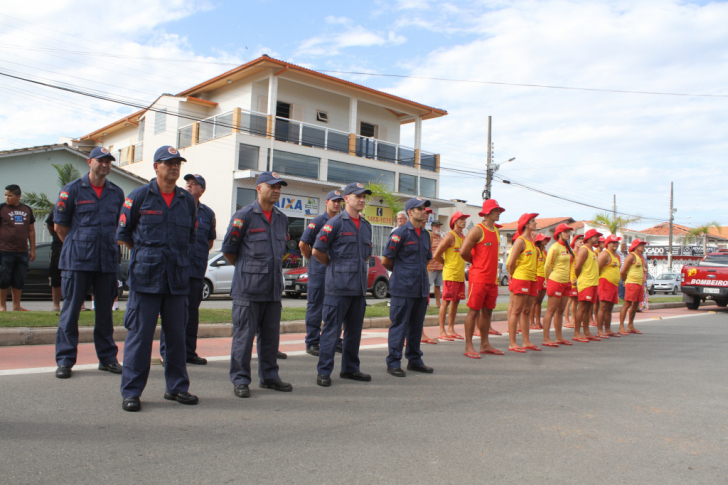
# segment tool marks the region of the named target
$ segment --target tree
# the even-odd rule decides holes
[[[626,217],[618,216],[608,213],[598,213],[594,218],[594,223],[607,227],[611,234],[617,235],[617,232],[624,229],[630,224],[640,220],[640,217]]]
[[[715,221],[711,222],[695,228],[687,232],[686,237],[685,236],[686,241],[696,240],[700,237],[704,238],[703,239],[703,255],[707,255],[707,240],[708,234],[712,228],[716,228],[719,232],[722,229],[719,223]]]
[[[375,182],[369,182],[365,187],[372,192],[370,199],[379,199],[384,206],[391,209],[395,220],[392,222],[396,224],[396,214],[404,209],[404,205],[399,200],[389,189],[386,184],[377,181]]]
[[[55,204],[55,199],[51,201],[45,193],[26,192],[22,194],[20,202],[27,205],[32,208],[37,220],[45,219],[48,214],[53,211]],[[81,177],[81,175],[77,168],[71,163],[60,165],[52,165],[58,173],[57,184],[61,189],[71,182]]]

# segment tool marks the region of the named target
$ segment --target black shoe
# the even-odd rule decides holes
[[[123,398],[122,409],[129,412],[135,412],[140,411],[141,407],[140,398],[138,397],[131,397],[127,398]]]
[[[99,364],[98,369],[99,370],[103,371],[107,371],[114,374],[122,374],[122,367],[117,361],[116,363],[108,364]]]
[[[387,371],[390,374],[396,377],[406,377],[406,373],[400,368],[388,368]]]
[[[198,404],[199,400],[198,397],[187,392],[183,392],[178,394],[172,394],[165,392],[164,399],[176,401],[182,404],[191,405]]]
[[[340,372],[340,378],[345,379],[349,379],[359,381],[367,382],[371,381],[371,375],[367,374],[358,371],[353,373],[349,372]]]
[[[434,369],[431,367],[424,365],[418,365],[408,364],[407,366],[407,370],[416,372],[427,373],[433,373]]]
[[[277,359],[287,359],[287,354],[280,351],[277,351]]]
[[[341,343],[337,343],[336,350],[336,352],[341,354],[343,351],[343,344]]]
[[[319,356],[319,345],[311,345],[306,347],[306,352],[307,353],[314,356]]]
[[[321,374],[317,375],[317,385],[324,387],[328,387],[331,386],[331,379],[329,375],[319,375]]]
[[[250,397],[250,393],[249,386],[244,384],[233,387],[235,388],[234,389],[234,393],[236,397],[242,398],[246,398]]]
[[[71,367],[69,366],[63,366],[61,365],[57,367],[55,374],[56,378],[65,379],[70,378],[72,374]]]
[[[208,363],[207,359],[198,356],[194,356],[186,361],[188,364],[201,365],[205,365]]]
[[[272,389],[277,391],[286,392],[291,392],[293,388],[291,384],[279,380],[275,382],[269,383],[261,383],[259,388],[268,389]]]

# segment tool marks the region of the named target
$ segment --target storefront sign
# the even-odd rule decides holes
[[[364,211],[366,219],[372,224],[377,225],[381,225],[392,226],[394,221],[393,212],[391,209],[383,207],[373,206],[366,206]]]
[[[318,198],[295,196],[282,194],[279,201],[274,205],[286,215],[290,217],[315,217],[319,214],[318,210],[319,200]]]
[[[681,247],[673,244],[672,251],[672,256],[703,256],[703,245],[687,246]],[[648,256],[667,256],[669,253],[669,246],[657,246],[647,245],[645,248],[645,254]],[[717,252],[718,248],[714,246],[707,246],[708,253]]]

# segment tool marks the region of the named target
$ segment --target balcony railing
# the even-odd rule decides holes
[[[368,137],[357,136],[356,141],[356,155],[360,157],[366,158],[413,167],[415,166],[415,149],[383,141]],[[426,152],[420,151],[420,165],[423,170],[436,171],[436,155]]]
[[[276,117],[276,121],[275,136],[276,140],[294,143],[299,145],[325,149],[345,153],[349,153],[349,134],[345,132],[280,117]]]
[[[143,142],[140,142],[133,145],[133,162],[137,162],[142,161],[143,157]]]

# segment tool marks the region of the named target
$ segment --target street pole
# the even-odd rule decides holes
[[[488,116],[487,154],[486,173],[486,182],[485,189],[483,193],[483,199],[488,201],[491,197],[491,188],[493,176],[493,169],[491,168],[492,160],[491,128],[491,116]]]
[[[613,218],[616,219],[616,194],[613,194]]]
[[[673,222],[674,218],[673,199],[673,182],[671,182],[670,207],[669,230],[669,238],[668,261],[668,267],[669,271],[672,271],[672,259],[673,253],[672,249],[673,245]]]

